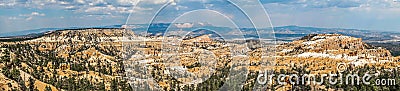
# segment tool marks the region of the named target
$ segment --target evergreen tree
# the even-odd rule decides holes
[[[37,87],[35,87],[34,91],[39,91]]]
[[[35,80],[33,78],[29,77],[29,86],[28,87],[30,91],[34,91],[35,87],[34,82],[35,84]]]
[[[50,86],[46,86],[45,89],[45,91],[52,91],[51,87]]]
[[[113,79],[111,82],[111,90],[113,91],[117,91],[118,89],[118,83],[116,79]]]
[[[18,82],[21,87],[21,89],[22,91],[26,91],[27,89],[25,83],[25,81],[21,79],[23,78],[21,76],[19,77],[20,81]]]
[[[104,80],[100,85],[99,87],[98,85],[98,90],[100,91],[104,91],[105,89],[105,85]]]

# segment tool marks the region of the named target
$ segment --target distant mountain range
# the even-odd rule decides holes
[[[108,26],[90,27],[82,27],[60,28],[45,28],[13,32],[0,34],[0,38],[9,38],[22,37],[31,37],[43,35],[45,33],[51,31],[68,29],[91,28],[129,28],[133,30],[136,34],[146,36],[160,36],[164,34],[167,29],[172,30],[192,31],[196,29],[205,29],[214,30],[222,34],[231,34],[225,36],[231,36],[238,33],[231,31],[234,29],[227,27],[221,27],[213,26],[209,24],[199,23],[179,23],[175,24],[167,23],[158,23],[156,24],[144,24],[122,25],[112,25]],[[390,32],[378,32],[366,30],[351,29],[335,28],[320,28],[312,27],[290,26],[283,26],[279,27],[273,27],[276,40],[287,41],[291,41],[299,38],[309,34],[341,34],[349,36],[361,38],[367,41],[379,41],[392,40],[396,40],[400,39],[400,33]],[[271,36],[271,28],[257,29],[259,30],[258,34],[254,32],[255,28],[243,28],[239,29],[244,33],[244,38],[257,38],[267,36]]]
[[[281,27],[278,27],[274,28],[274,29],[277,34],[341,34],[354,37],[362,38],[365,40],[375,41],[386,40],[394,39],[398,38],[396,36],[400,35],[400,33],[392,32],[380,32],[365,30],[353,29],[335,28],[321,28],[309,27],[291,26],[285,26]]]

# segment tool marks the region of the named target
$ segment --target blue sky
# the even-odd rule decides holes
[[[77,27],[103,26],[108,25],[123,24],[127,23],[132,24],[147,23],[163,4],[170,2],[171,4],[158,14],[160,17],[156,19],[156,22],[167,22],[175,20],[180,15],[198,9],[213,9],[219,11],[224,16],[236,21],[239,26],[249,27],[248,21],[242,13],[231,4],[223,0],[135,0],[0,0],[0,33],[42,28],[54,28]],[[400,3],[395,0],[260,0],[261,3],[268,12],[272,23],[275,26],[295,25],[302,26],[337,28],[346,28],[365,29],[379,31],[400,31]],[[205,22],[211,21],[223,25],[227,22],[218,22],[221,16],[212,15],[216,13],[203,13],[201,14],[191,14],[195,16],[184,19],[178,19],[176,20],[189,21],[194,20]],[[246,5],[249,9],[259,7],[255,5]],[[266,16],[260,15],[252,17],[260,19]],[[246,10],[251,13],[258,13],[256,11]],[[243,0],[243,2],[249,2],[252,0]],[[131,12],[131,16],[127,22],[127,19]]]

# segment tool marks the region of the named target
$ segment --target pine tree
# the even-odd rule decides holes
[[[103,81],[98,88],[99,90],[100,91],[104,91],[105,89],[105,85],[104,81]]]
[[[35,87],[34,91],[39,91],[37,87]]]
[[[19,85],[21,86],[21,90],[24,91],[28,90],[27,89],[25,83],[24,79],[23,81],[21,76],[20,75],[19,80],[20,78]]]
[[[10,59],[10,54],[8,50],[6,50],[1,53],[4,54],[1,58],[0,56],[0,63],[6,63],[7,65],[7,63]]]
[[[35,87],[34,82],[35,84],[35,80],[33,78],[29,77],[29,86],[28,87],[30,91],[34,91]]]
[[[116,79],[113,79],[111,83],[111,90],[113,91],[117,91],[118,89],[118,83]]]
[[[45,89],[45,91],[52,91],[51,87],[50,86],[46,86]]]

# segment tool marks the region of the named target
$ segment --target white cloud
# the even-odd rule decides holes
[[[87,2],[84,0],[75,0],[75,2],[79,4],[83,4]]]
[[[37,12],[33,12],[29,14],[21,14],[18,16],[24,16],[28,17],[33,16],[45,16],[47,14]]]
[[[15,17],[10,17],[7,19],[12,20],[16,20],[20,18]]]
[[[32,15],[31,17],[27,17],[25,20],[29,21],[33,19]]]
[[[34,16],[45,16],[45,14],[44,13],[32,12],[31,15]]]
[[[97,14],[105,14],[109,13],[118,14],[125,14],[135,12],[139,12],[144,13],[149,10],[152,10],[152,5],[157,5],[164,4],[168,2],[175,2],[175,0],[28,0],[16,2],[16,0],[1,0],[0,3],[0,8],[4,7],[9,8],[16,8],[18,7],[42,9],[49,8],[54,9],[69,10],[74,11],[78,13]],[[138,3],[144,5],[137,5]],[[137,7],[134,10],[133,7]],[[45,16],[43,15],[37,15],[40,16]],[[29,16],[27,15],[22,15],[25,16]]]
[[[33,19],[34,17],[39,16],[46,16],[46,14],[37,12],[33,12],[29,14],[22,14],[18,15],[21,17],[25,17],[25,20],[29,21]]]
[[[176,10],[187,9],[190,7],[179,5],[178,4],[175,8]]]
[[[124,5],[137,5],[138,2],[139,4],[139,0],[115,0],[119,3],[117,4]]]
[[[392,0],[279,0],[261,0],[264,4],[275,3],[284,4],[288,5],[299,6],[309,8],[329,8],[333,7],[342,8],[364,7],[385,8],[400,8],[399,5],[400,5],[399,3]]]
[[[164,4],[168,2],[173,2],[174,4],[175,0],[141,0],[140,4],[141,3],[154,4]]]

